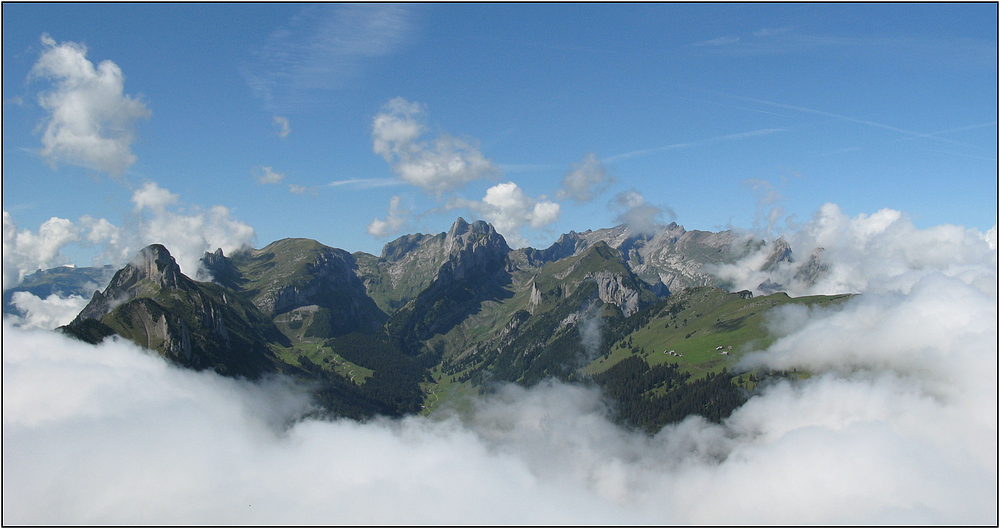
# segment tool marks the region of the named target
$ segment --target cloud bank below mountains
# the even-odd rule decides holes
[[[650,437],[626,431],[606,420],[607,404],[594,389],[548,381],[532,388],[504,387],[461,412],[444,410],[432,416],[367,422],[300,419],[310,406],[302,389],[283,379],[249,383],[177,368],[121,339],[92,346],[50,332],[20,329],[3,322],[3,467],[5,524],[643,524],[997,524],[997,287],[996,236],[947,226],[918,230],[892,211],[849,219],[824,206],[813,223],[787,239],[824,243],[834,276],[824,288],[846,287],[861,294],[833,308],[776,310],[768,325],[780,338],[769,348],[744,355],[745,366],[809,370],[811,378],[767,386],[720,425],[693,416]]]

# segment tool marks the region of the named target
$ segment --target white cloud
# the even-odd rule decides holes
[[[66,244],[80,240],[82,230],[67,219],[52,217],[40,226],[37,234],[29,230],[19,230],[13,219],[7,211],[3,211],[3,290],[16,286],[27,275],[39,269],[46,269],[70,263],[68,258],[60,251]]]
[[[551,201],[543,196],[537,199],[528,196],[513,182],[506,182],[494,186],[488,189],[482,201],[470,201],[457,198],[449,202],[448,208],[452,209],[461,207],[470,209],[492,224],[498,233],[504,236],[508,243],[514,247],[519,247],[527,244],[527,240],[521,235],[522,228],[526,226],[536,229],[540,229],[558,220],[561,208],[559,204]]]
[[[300,195],[307,195],[313,198],[317,197],[319,194],[318,188],[310,186],[306,186],[294,184],[289,184],[288,188],[290,193]]]
[[[590,201],[605,190],[607,186],[612,180],[608,175],[603,164],[594,153],[588,153],[580,163],[574,164],[571,170],[564,175],[560,189],[555,196],[560,199],[571,199],[579,203]]]
[[[133,193],[132,201],[136,210],[148,209],[156,211],[161,211],[167,206],[176,204],[179,196],[171,193],[167,190],[162,188],[155,182],[147,182],[138,190]]]
[[[258,184],[277,184],[284,178],[285,174],[275,172],[271,166],[261,166],[256,172],[261,175],[257,179]]]
[[[66,219],[53,218],[43,223],[36,234],[28,230],[19,230],[9,214],[4,211],[3,242],[3,286],[5,290],[17,285],[25,276],[39,269],[46,269],[70,263],[61,251],[66,245],[76,243],[90,247],[100,247],[101,253],[94,260],[96,264],[124,265],[142,248],[150,244],[164,244],[175,258],[183,273],[197,279],[209,279],[200,268],[200,260],[206,252],[213,252],[219,247],[228,255],[242,248],[253,244],[256,236],[253,228],[235,218],[229,209],[220,205],[204,208],[196,205],[180,206],[176,195],[150,181],[132,194],[133,212],[126,218],[124,226],[116,226],[105,219],[96,219],[86,214],[76,223]]]
[[[109,60],[102,61],[96,68],[86,57],[86,46],[71,42],[59,44],[46,35],[42,35],[44,51],[31,72],[31,77],[49,79],[54,82],[53,90],[39,94],[39,105],[50,113],[45,120],[40,154],[54,167],[60,163],[67,163],[120,176],[137,158],[130,150],[135,134],[134,128],[138,120],[148,118],[151,113],[141,101],[123,93],[124,77],[119,67]]]
[[[641,193],[634,190],[619,192],[609,203],[609,207],[620,212],[616,217],[616,221],[627,225],[630,231],[635,234],[649,234],[656,232],[656,227],[662,224],[662,217],[665,212],[672,218],[676,216],[672,210],[658,207],[647,202]]]
[[[733,284],[734,288],[755,290],[762,283],[768,280],[781,285],[781,289],[794,295],[866,292],[905,291],[930,270],[938,270],[947,275],[961,277],[967,282],[987,291],[996,288],[997,244],[990,242],[990,235],[958,226],[945,224],[921,230],[916,228],[904,213],[886,208],[870,215],[864,214],[849,219],[836,204],[828,203],[821,207],[810,221],[798,231],[782,235],[792,248],[795,262],[779,264],[775,270],[759,271],[771,250],[767,245],[761,251],[735,263],[710,267],[706,270]],[[822,248],[819,261],[828,268],[813,285],[795,276],[816,248]]]
[[[276,127],[278,127],[278,131],[277,133],[280,138],[286,138],[290,134],[291,130],[290,123],[287,117],[274,115],[273,118],[273,122]]]
[[[371,235],[377,237],[384,237],[398,233],[403,226],[407,223],[409,217],[410,211],[400,206],[401,200],[399,196],[393,196],[390,201],[387,217],[383,220],[375,218],[372,223],[368,225],[367,232]]]
[[[478,147],[466,141],[443,134],[429,142],[418,141],[426,129],[423,123],[424,108],[417,103],[409,102],[400,96],[387,102],[373,120],[372,132],[373,138],[373,151],[381,156],[392,166],[392,170],[403,180],[424,190],[439,195],[460,188],[469,182],[492,176],[498,172],[496,166],[481,153]]]
[[[44,299],[40,298],[29,292],[14,292],[11,302],[24,316],[7,316],[12,318],[12,323],[23,328],[53,329],[71,322],[87,304],[90,300],[78,295],[71,295],[64,298],[52,293]]]

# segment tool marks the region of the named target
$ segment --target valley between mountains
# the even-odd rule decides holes
[[[463,397],[489,391],[504,382],[530,386],[551,378],[600,386],[616,422],[650,432],[695,413],[718,422],[742,404],[760,385],[775,377],[803,377],[809,374],[733,370],[740,357],[773,341],[764,324],[769,310],[787,304],[821,305],[841,302],[847,295],[792,298],[780,291],[785,285],[761,283],[756,297],[748,290],[736,292],[705,270],[706,265],[730,263],[766,248],[769,255],[760,269],[797,262],[793,280],[808,284],[824,273],[821,248],[799,262],[782,239],[770,244],[731,232],[688,231],[673,223],[650,234],[632,234],[626,226],[563,235],[549,249],[511,249],[489,223],[458,219],[447,233],[406,235],[386,244],[380,256],[331,248],[310,239],[282,239],[259,249],[246,249],[233,254],[205,253],[199,277],[209,275],[212,281],[197,281],[182,273],[167,247],[150,245],[111,278],[63,332],[94,344],[114,334],[155,351],[179,365],[252,380],[278,373],[301,379],[324,414],[356,418],[428,413],[443,406],[462,407]],[[28,277],[19,289],[41,291],[58,281],[62,293],[108,275],[112,270],[80,268],[40,272]]]

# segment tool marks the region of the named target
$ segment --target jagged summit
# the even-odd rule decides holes
[[[162,288],[169,287],[177,287],[180,281],[181,271],[175,260],[168,250],[162,244],[152,244],[142,249],[132,261],[125,267],[126,275],[112,281],[112,285],[124,286],[128,282],[134,282],[146,279],[155,283]]]
[[[506,252],[511,251],[502,235],[498,233],[492,225],[482,220],[477,220],[470,224],[460,216],[452,226],[445,237],[445,246],[452,254],[458,249],[474,244],[482,245],[484,241],[488,244],[499,248]]]
[[[181,273],[180,268],[168,250],[162,244],[152,244],[142,249],[127,265],[117,272],[103,292],[95,291],[91,300],[74,321],[89,319],[98,319],[112,310],[113,306],[135,298],[144,293],[165,288],[180,288],[188,279]]]

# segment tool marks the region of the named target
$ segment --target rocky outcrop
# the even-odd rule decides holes
[[[530,313],[534,313],[536,308],[541,304],[543,300],[543,296],[541,291],[538,287],[535,281],[532,281],[531,284],[529,296],[529,300],[527,305],[527,309]]]
[[[447,259],[438,271],[435,280],[449,281],[464,280],[471,277],[486,277],[494,274],[504,267],[510,249],[505,240],[491,225],[479,219],[471,224],[459,217],[445,237],[444,246],[447,250]]]
[[[759,270],[765,272],[773,271],[777,268],[779,264],[785,262],[790,263],[794,263],[792,248],[783,237],[779,237],[774,243],[772,251],[768,258]]]
[[[822,262],[822,254],[825,248],[819,247],[813,250],[808,260],[796,271],[793,280],[809,285],[813,285],[828,270],[828,266]]]
[[[611,228],[581,232],[570,232],[561,236],[553,245],[544,250],[528,249],[525,253],[528,261],[536,266],[582,253],[596,244],[602,242],[621,252],[626,266],[640,278],[652,286],[652,290],[662,296],[687,287],[713,284],[718,281],[711,275],[700,270],[706,264],[732,261],[746,253],[733,250],[733,243],[740,239],[731,230],[717,233],[694,230],[688,231],[674,222],[657,228],[654,233],[635,233],[624,224]]]
[[[117,272],[103,292],[95,291],[91,300],[75,320],[99,319],[117,306],[141,295],[151,293],[164,288],[179,288],[184,281],[190,281],[180,273],[180,269],[175,260],[164,246],[155,244],[144,248],[123,268]]]
[[[592,279],[597,282],[598,288],[598,297],[605,303],[609,303],[617,306],[626,317],[630,316],[640,309],[640,292],[637,290],[626,285],[626,280],[621,276],[606,270],[603,270],[586,275],[588,279]]]

